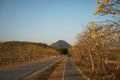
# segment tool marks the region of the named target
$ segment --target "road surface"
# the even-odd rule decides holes
[[[22,65],[14,67],[12,67],[4,69],[0,69],[0,80],[18,80],[23,77],[31,73],[43,68],[44,67],[56,61],[57,60],[62,58],[63,57],[65,56],[60,56],[56,58],[43,61],[34,63]]]
[[[73,63],[70,58],[71,57],[68,57],[66,62],[64,66],[63,75],[63,76],[62,80],[87,80],[83,75],[83,74],[78,71]]]

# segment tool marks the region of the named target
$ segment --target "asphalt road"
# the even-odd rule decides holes
[[[63,69],[64,73],[63,71],[63,76],[62,80],[87,80],[83,75],[83,74],[78,71],[73,63],[70,58],[71,57],[68,57],[66,62],[64,66],[64,71]]]
[[[0,69],[0,80],[18,80],[23,77],[31,73],[43,68],[44,67],[56,61],[57,60],[62,58],[64,56],[60,56],[58,57],[53,59],[49,59],[44,61],[34,63],[22,65],[14,67],[12,67],[4,69]]]

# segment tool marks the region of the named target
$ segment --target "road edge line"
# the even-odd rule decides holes
[[[76,69],[81,73],[82,73],[83,77],[87,80],[89,79],[85,76],[85,75],[78,67],[78,65],[77,67],[71,58],[71,60]]]
[[[16,80],[22,80],[23,78],[23,80],[27,77],[28,77],[33,74],[38,72],[39,70],[41,72],[53,65],[64,58],[66,56],[63,56],[63,57],[50,64],[49,63],[46,67],[46,65],[41,69],[42,68],[36,69],[36,70],[25,75],[18,79]]]
[[[67,60],[67,58],[64,64],[64,67],[63,71],[62,80],[64,80],[65,68]]]

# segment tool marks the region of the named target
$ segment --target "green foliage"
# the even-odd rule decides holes
[[[63,54],[68,54],[68,48],[59,48],[60,53]]]
[[[117,60],[117,57],[113,56],[109,56],[108,59],[109,60]]]

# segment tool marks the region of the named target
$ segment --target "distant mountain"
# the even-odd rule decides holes
[[[65,41],[61,40],[60,40],[56,42],[51,44],[52,47],[56,47],[65,48],[72,46],[71,45]]]

